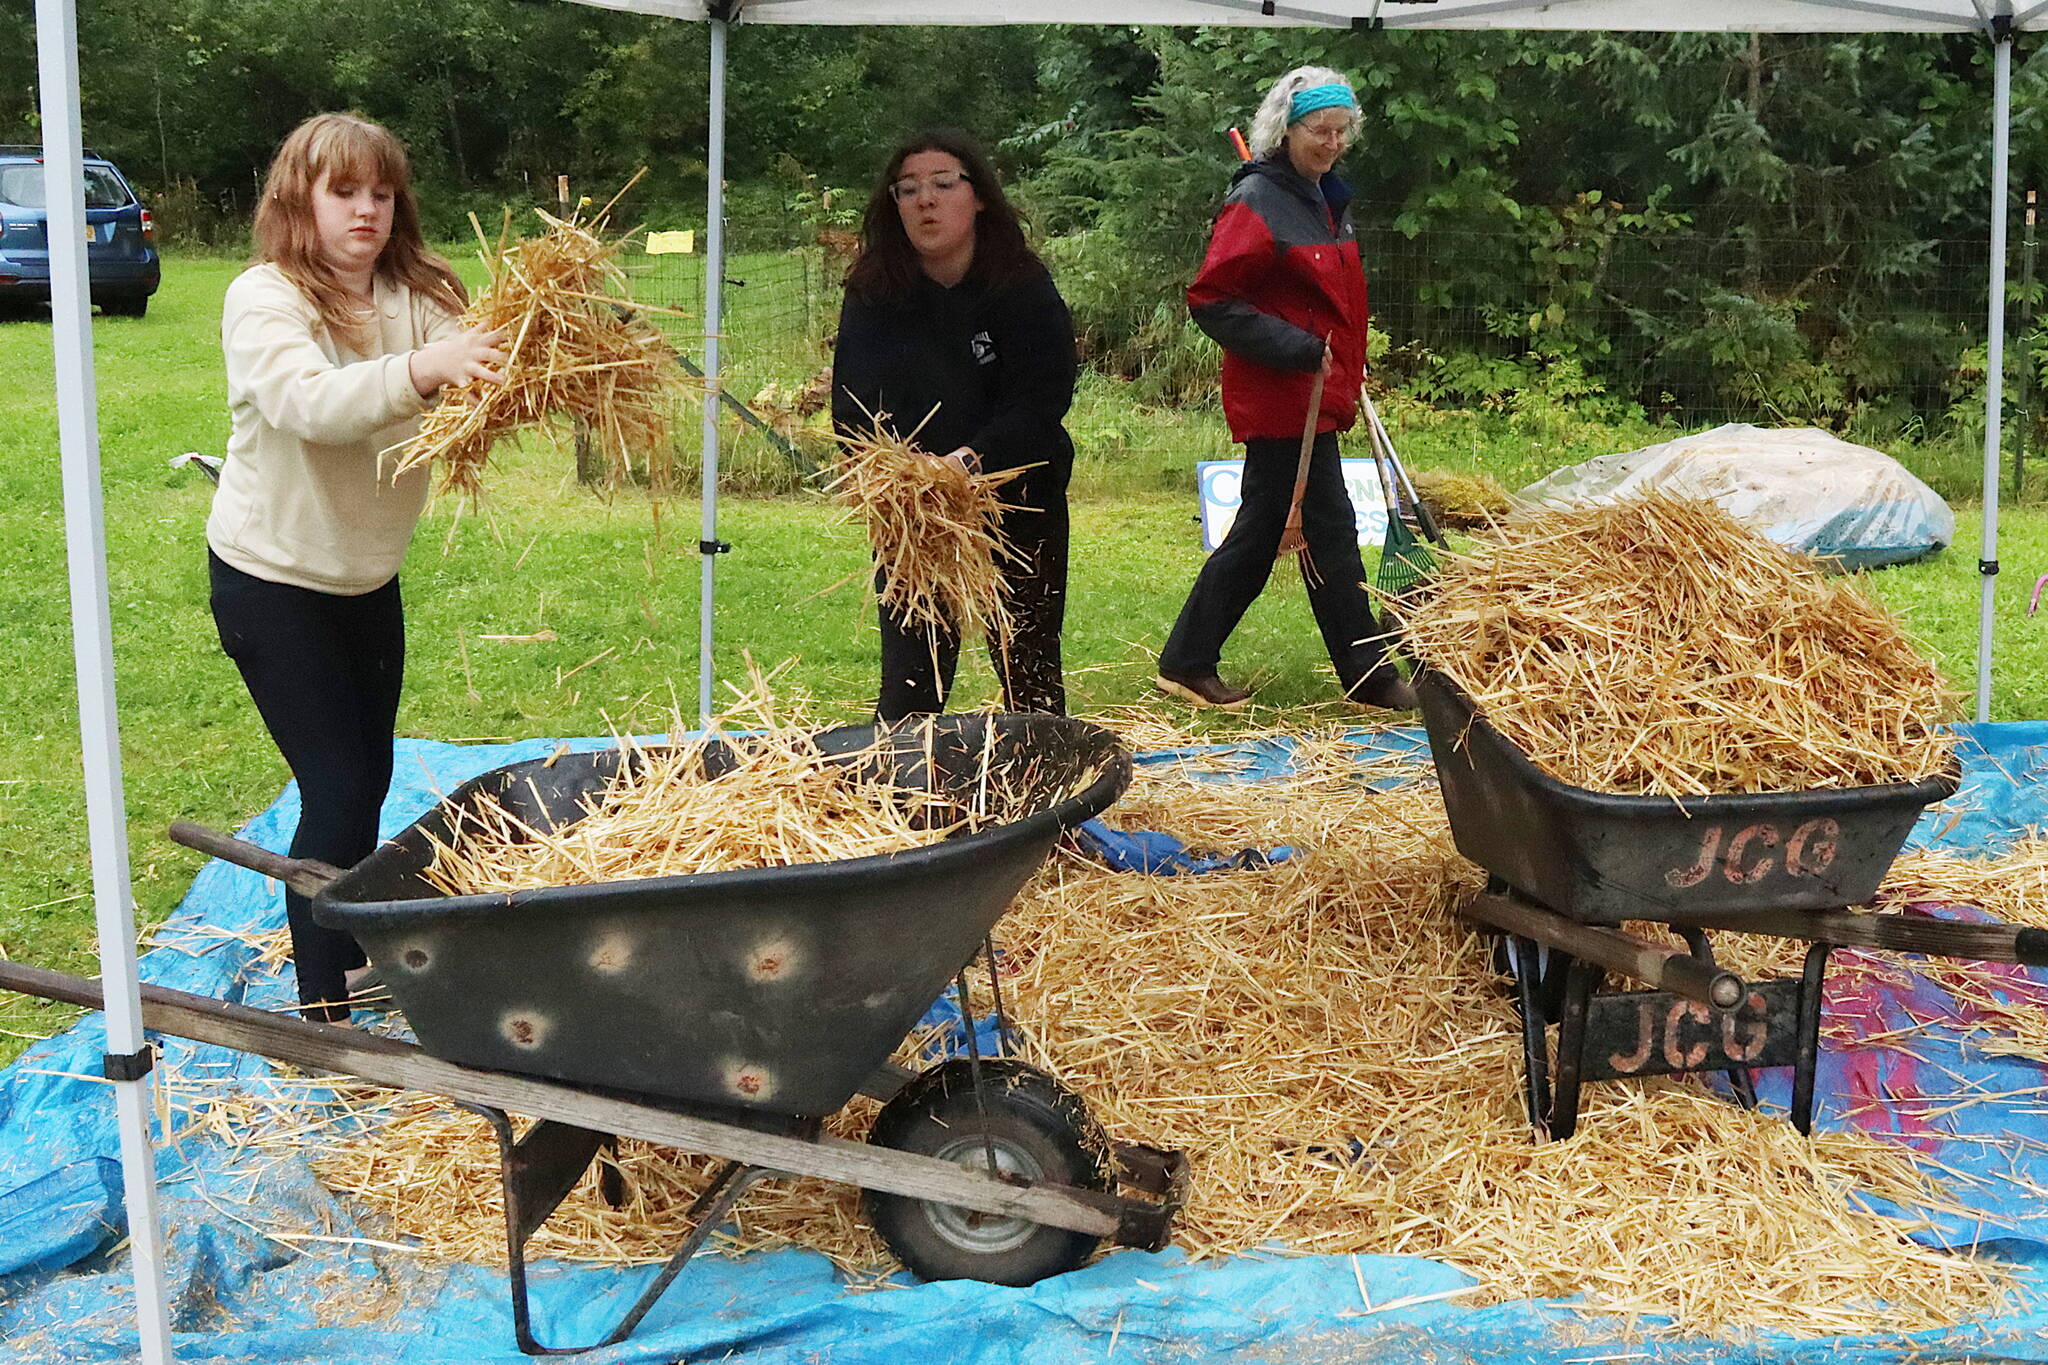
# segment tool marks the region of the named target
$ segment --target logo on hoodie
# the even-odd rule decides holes
[[[978,364],[985,365],[994,363],[997,358],[993,340],[989,332],[984,330],[970,338],[969,343],[971,351]]]

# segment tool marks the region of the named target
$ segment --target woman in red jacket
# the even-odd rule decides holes
[[[1397,673],[1371,610],[1352,509],[1341,475],[1337,436],[1355,422],[1366,354],[1367,291],[1349,209],[1352,191],[1331,171],[1361,124],[1358,101],[1341,74],[1308,66],[1282,76],[1263,100],[1253,122],[1254,159],[1240,168],[1215,224],[1204,263],[1187,296],[1195,323],[1223,347],[1222,382],[1225,413],[1234,439],[1246,446],[1240,509],[1224,541],[1205,562],[1159,658],[1157,685],[1200,706],[1240,709],[1251,694],[1221,681],[1218,670],[1223,645],[1270,576],[1292,499],[1301,439],[1318,369],[1325,375],[1301,519],[1311,561],[1310,603],[1345,696],[1353,702],[1402,710],[1416,705],[1413,691]]]

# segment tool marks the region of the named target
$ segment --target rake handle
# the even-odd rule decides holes
[[[317,860],[286,857],[195,823],[180,821],[172,823],[167,832],[174,842],[285,883],[301,895],[312,897],[341,874],[341,869]]]
[[[1277,554],[1302,554],[1307,548],[1303,527],[1302,506],[1305,496],[1321,401],[1330,361],[1330,346],[1325,338],[1321,358],[1310,392],[1290,505]]]

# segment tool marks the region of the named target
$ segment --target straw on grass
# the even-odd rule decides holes
[[[875,590],[882,605],[907,624],[967,636],[980,635],[998,649],[1011,637],[1012,622],[1001,566],[1019,557],[1001,527],[1001,488],[1022,474],[1021,468],[987,473],[925,452],[915,445],[916,433],[896,435],[887,413],[878,413],[863,433],[840,436],[841,454],[827,488],[866,527],[877,562]]]
[[[447,389],[394,462],[395,473],[430,464],[439,467],[441,491],[478,497],[491,451],[499,440],[521,429],[542,428],[559,447],[563,421],[578,425],[603,457],[608,491],[639,480],[658,496],[671,490],[676,476],[672,431],[674,404],[689,382],[672,347],[647,316],[649,308],[631,303],[617,255],[628,236],[606,237],[607,207],[588,221],[535,210],[546,229],[535,237],[489,244],[476,228],[490,282],[462,318],[462,327],[500,330],[507,336],[503,384],[474,383]]]
[[[1925,778],[1947,763],[1953,738],[1937,727],[1957,714],[1958,697],[1890,615],[1848,581],[1746,529],[1711,503],[1654,495],[1606,507],[1532,511],[1499,526],[1471,553],[1450,555],[1432,587],[1409,605],[1405,627],[1412,653],[1459,685],[1489,721],[1547,772],[1576,785],[1604,792],[1682,796],[1872,785]]]

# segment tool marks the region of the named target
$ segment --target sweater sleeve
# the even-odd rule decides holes
[[[1217,219],[1202,267],[1186,294],[1192,317],[1200,328],[1227,351],[1270,369],[1282,371],[1315,371],[1321,366],[1323,342],[1311,333],[1249,303],[1277,250],[1269,228],[1252,208],[1240,202],[1228,203]]]
[[[995,299],[991,314],[996,326],[998,363],[1001,367],[996,410],[967,443],[979,455],[984,469],[1004,470],[1047,459],[1049,444],[1072,403],[1078,362],[1071,314],[1048,274],[1040,272]]]
[[[411,381],[408,352],[338,366],[321,349],[305,316],[289,307],[261,300],[228,315],[223,331],[230,394],[245,394],[267,424],[313,444],[345,444],[365,440],[386,426],[419,415],[426,406]]]
[[[880,388],[868,360],[872,353],[867,336],[873,325],[872,310],[849,292],[844,297],[834,346],[830,411],[834,431],[847,436],[866,434],[874,429]]]

